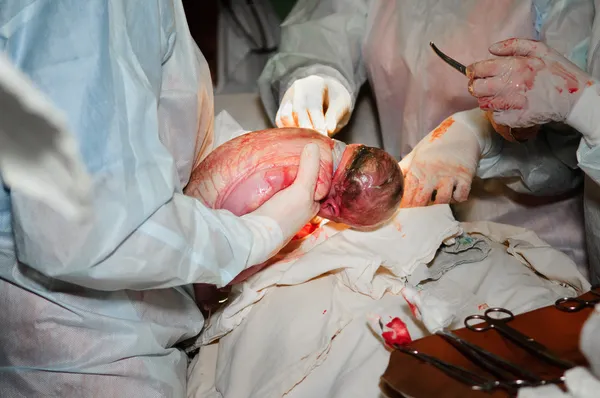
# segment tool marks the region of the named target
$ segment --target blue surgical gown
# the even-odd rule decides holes
[[[0,335],[0,395],[18,397],[184,397],[187,358],[175,345],[200,333],[204,320],[194,301],[191,283],[202,282],[224,286],[245,267],[254,238],[246,225],[229,212],[208,210],[199,201],[181,194],[193,168],[212,146],[213,100],[209,69],[189,32],[181,0],[0,0],[0,48],[66,116],[93,182],[93,219],[76,225],[43,204],[0,185],[0,304],[3,326]]]

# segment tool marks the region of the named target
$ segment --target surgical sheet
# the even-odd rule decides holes
[[[450,209],[446,204],[427,208],[403,209],[386,225],[374,231],[364,232],[349,229],[343,225],[334,223],[326,223],[305,239],[296,243],[292,242],[287,249],[278,254],[276,262],[244,283],[234,287],[236,296],[221,310],[213,315],[203,331],[200,340],[200,344],[207,344],[223,336],[236,328],[253,308],[275,285],[297,285],[332,272],[341,283],[357,293],[376,299],[381,298],[387,291],[397,295],[404,285],[402,278],[407,277],[419,265],[431,261],[442,242],[459,235],[462,231],[459,225],[452,216]],[[339,327],[333,324],[328,326],[332,330]]]
[[[427,335],[436,322],[449,322],[450,328],[459,328],[464,316],[482,311],[491,306],[503,306],[518,314],[551,304],[558,296],[572,296],[588,289],[589,285],[567,256],[550,247],[530,232],[519,228],[486,222],[459,224],[454,221],[447,205],[411,210],[413,217],[403,210],[386,228],[367,233],[345,230],[330,236],[294,262],[293,266],[276,264],[243,285],[243,293],[212,321],[203,339],[206,344],[220,336],[220,342],[203,347],[189,368],[188,397],[230,398],[286,396],[292,398],[321,396],[334,397],[379,397],[379,378],[387,365],[389,353],[367,326],[368,314],[378,314],[386,319],[398,317],[405,321],[413,340]],[[486,237],[492,244],[492,249],[482,261],[462,264],[450,269],[439,280],[420,285],[420,293],[453,304],[445,308],[420,309],[425,321],[419,322],[412,316],[408,305],[402,295],[403,279],[392,274],[409,274],[430,262],[442,242],[459,234],[460,230]],[[301,273],[312,274],[314,278],[301,281]],[[245,296],[251,298],[242,305],[241,298]],[[274,288],[272,282],[285,281]],[[548,279],[538,276],[535,272],[545,275]],[[265,284],[270,287],[256,291]]]

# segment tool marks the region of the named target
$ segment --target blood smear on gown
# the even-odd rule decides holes
[[[296,240],[304,238],[307,236],[312,234],[315,230],[319,228],[319,224],[308,223],[294,236],[292,240]]]

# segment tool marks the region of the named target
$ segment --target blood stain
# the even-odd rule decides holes
[[[446,132],[451,125],[455,122],[453,118],[449,117],[440,124],[432,133],[430,140],[430,142],[432,142],[439,138],[441,138]]]

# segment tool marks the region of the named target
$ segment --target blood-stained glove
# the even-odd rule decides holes
[[[296,233],[318,213],[320,206],[319,201],[314,199],[320,164],[320,152],[317,144],[307,144],[303,150],[297,175],[292,185],[276,194],[252,213],[242,216],[248,222],[248,226],[253,230],[255,237],[253,247],[247,264],[255,265],[264,262],[275,254],[293,238]],[[265,230],[265,226],[273,225],[272,221],[276,222],[274,226]],[[265,239],[257,239],[261,235]]]
[[[334,78],[313,75],[295,81],[285,93],[280,104],[276,117],[276,126],[281,127],[290,127],[311,128],[325,135],[332,136],[347,124],[350,117],[352,105],[352,98],[345,86]]]
[[[494,112],[494,119],[496,123],[514,128],[523,128],[551,122],[566,122],[569,115],[585,88],[594,84],[590,76],[553,49],[538,41],[522,39],[509,39],[492,45],[489,49],[490,53],[500,57],[475,63],[467,67],[467,75],[470,79],[469,86],[470,93],[477,98],[481,109]]]
[[[510,142],[524,142],[535,137],[539,133],[541,125],[536,125],[531,127],[521,128],[514,128],[507,126],[498,124],[494,119],[492,111],[488,111],[484,113],[486,117],[491,124],[495,131],[506,140]]]
[[[476,108],[468,111],[459,112],[443,121],[440,125],[419,142],[415,148],[399,163],[405,176],[405,189],[400,207],[412,207],[425,206],[431,203],[438,204],[446,204],[452,201],[459,202],[465,201],[468,197],[473,179],[480,159],[491,150],[493,129],[482,111]],[[435,198],[431,197],[435,190]]]

